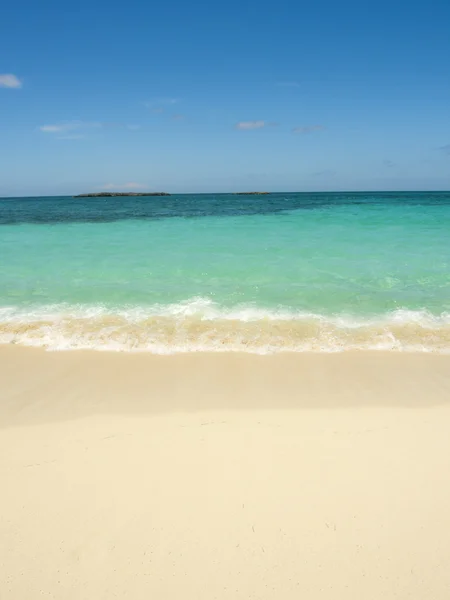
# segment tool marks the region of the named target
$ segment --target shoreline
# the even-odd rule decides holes
[[[189,600],[242,600],[254,597],[269,600],[359,598],[393,600],[447,600],[450,578],[446,560],[450,553],[449,523],[450,415],[450,355],[351,352],[335,354],[282,354],[266,356],[243,354],[192,354],[167,356],[86,351],[51,352],[14,346],[0,348],[0,480],[2,484],[2,510],[0,516],[0,597],[15,600],[42,594],[55,598],[185,598]]]

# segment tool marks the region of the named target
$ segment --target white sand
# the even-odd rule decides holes
[[[371,354],[257,356],[243,355],[195,355],[164,357],[83,352],[53,353],[14,347],[0,348],[0,600],[62,599],[205,600],[221,599],[296,600],[450,600],[450,356]]]

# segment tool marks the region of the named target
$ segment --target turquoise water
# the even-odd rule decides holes
[[[253,352],[360,349],[448,351],[450,347],[450,193],[272,194],[268,196],[184,195],[167,197],[83,199],[58,198],[0,199],[0,341],[45,346],[51,348],[87,348],[165,352],[200,350],[245,350]]]

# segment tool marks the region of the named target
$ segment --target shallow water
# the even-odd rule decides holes
[[[268,196],[200,195],[127,198],[46,198],[0,199],[0,342],[42,345],[53,349],[86,348],[164,352],[199,350],[241,350],[262,353],[276,351],[331,351],[360,348],[446,352],[450,350],[450,193],[402,193],[272,194]]]

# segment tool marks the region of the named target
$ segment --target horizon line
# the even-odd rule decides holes
[[[158,192],[152,191],[135,193],[131,192],[111,191],[111,193],[124,194],[118,197],[145,197],[146,192],[150,195],[161,193],[168,194],[169,196],[186,195],[225,195],[246,194],[254,194],[257,192],[263,195],[268,194],[322,194],[329,193],[334,194],[357,193],[373,193],[377,194],[390,193],[450,193],[450,189],[428,189],[424,190],[412,189],[386,189],[382,190],[364,189],[345,189],[341,190],[302,190],[294,191],[272,190],[245,190],[222,192],[213,191],[205,192]],[[42,194],[40,195],[0,196],[0,200],[11,199],[38,198],[74,198],[80,194],[54,194],[46,195]],[[101,192],[81,192],[84,193],[101,194]]]

